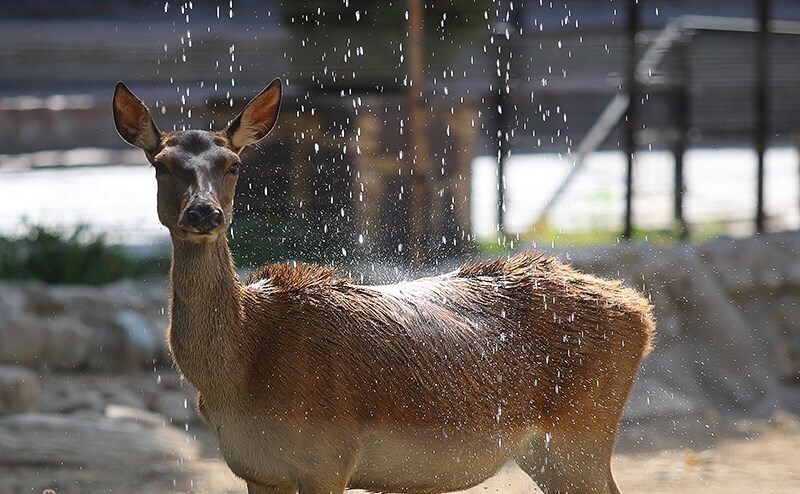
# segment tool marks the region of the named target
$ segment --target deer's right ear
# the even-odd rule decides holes
[[[118,82],[115,89],[113,100],[113,112],[116,129],[122,138],[129,143],[142,149],[148,153],[154,153],[158,148],[160,141],[160,133],[153,120],[150,112],[146,105],[125,86],[122,82]]]

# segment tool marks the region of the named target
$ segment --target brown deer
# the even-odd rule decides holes
[[[639,293],[616,282],[583,274],[549,256],[527,253],[489,263],[468,263],[453,273],[387,286],[361,286],[337,277],[335,270],[313,265],[278,264],[266,266],[242,283],[237,276],[226,239],[243,148],[264,138],[274,126],[281,101],[281,82],[276,79],[222,131],[158,131],[145,104],[119,82],[113,100],[115,127],[127,142],[143,149],[154,169],[158,185],[158,215],[173,239],[169,341],[176,365],[198,391],[198,409],[219,441],[221,453],[233,472],[246,481],[249,494],[341,494],[348,487],[378,492],[439,493],[469,488],[494,474],[512,459],[547,493],[617,493],[609,466],[618,422],[640,364],[650,348],[654,325],[649,302]]]

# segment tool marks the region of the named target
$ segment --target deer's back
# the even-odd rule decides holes
[[[335,271],[314,266],[275,265],[266,267],[250,279],[245,290],[245,333],[251,348],[270,348],[270,358],[260,358],[258,350],[248,357],[249,384],[275,413],[328,416],[331,409],[371,425],[427,430],[433,425],[465,431],[487,431],[517,423],[522,429],[547,417],[564,417],[562,410],[582,400],[608,373],[622,373],[629,382],[650,345],[653,324],[649,303],[637,292],[613,282],[582,274],[552,258],[526,253],[507,260],[465,265],[455,273],[387,286],[360,286],[335,277]]]

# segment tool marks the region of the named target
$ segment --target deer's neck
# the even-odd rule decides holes
[[[224,237],[215,242],[207,244],[197,244],[173,238],[173,251],[171,271],[171,319],[168,337],[175,361],[187,379],[202,392],[213,393],[220,383],[222,376],[229,375],[231,363],[226,351],[237,345],[231,338],[238,334],[242,323],[241,306],[241,287],[226,240]]]

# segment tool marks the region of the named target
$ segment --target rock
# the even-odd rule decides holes
[[[29,310],[34,314],[41,317],[51,317],[66,312],[68,308],[76,307],[60,295],[64,288],[60,290],[53,285],[40,284],[29,287]]]
[[[776,300],[772,305],[777,313],[777,318],[786,334],[788,338],[800,340],[800,299],[795,295],[784,295]]]
[[[27,303],[26,291],[17,286],[0,282],[0,315],[6,318],[17,316],[17,315],[25,310]]]
[[[145,393],[139,389],[132,389],[127,385],[120,385],[119,382],[109,382],[97,383],[97,389],[101,391],[104,403],[108,405],[119,405],[143,410],[147,409],[145,402]]]
[[[776,352],[778,361],[777,364],[781,373],[781,378],[790,383],[795,383],[800,382],[800,342],[792,339],[786,339],[778,343]]]
[[[46,333],[47,338],[46,353],[49,367],[56,370],[68,370],[73,371],[80,370],[85,367],[92,344],[92,330],[80,321],[68,316],[59,316],[48,323]]]
[[[624,420],[631,422],[637,422],[652,419],[671,420],[679,417],[692,416],[703,412],[703,405],[697,400],[674,389],[669,383],[662,381],[656,376],[648,376],[648,379],[642,379],[636,382],[624,411]]]
[[[756,282],[762,294],[773,295],[777,294],[785,284],[787,284],[786,276],[782,269],[780,269],[774,266],[767,266],[759,270],[756,274]],[[764,255],[769,256],[769,253],[765,252]]]
[[[165,419],[161,415],[137,408],[121,405],[110,404],[105,409],[105,416],[114,419],[133,421],[135,423],[140,423],[152,427],[160,426],[165,424]]]
[[[776,410],[770,418],[770,423],[772,427],[786,432],[795,434],[800,433],[800,417],[792,413],[781,410]]]
[[[87,368],[92,371],[118,371],[121,367],[120,363],[122,352],[122,338],[118,331],[113,328],[102,328],[95,326],[90,326],[93,330],[93,335],[92,348],[87,359]]]
[[[182,426],[187,423],[194,425],[201,424],[203,421],[196,409],[196,397],[194,392],[188,391],[164,391],[154,398],[151,404],[151,408],[156,412],[165,417],[167,422],[177,426]]]
[[[3,453],[0,457],[0,465],[36,465],[43,469],[49,466],[135,470],[137,475],[144,476],[153,469],[162,470],[165,465],[197,454],[197,445],[187,440],[186,435],[179,429],[147,421],[136,421],[126,417],[115,418],[93,413],[66,415],[30,413],[0,418],[0,443],[3,447]]]
[[[786,280],[786,284],[789,289],[795,293],[800,292],[800,259],[792,259],[785,268],[784,272],[784,276]]]
[[[15,366],[0,366],[0,415],[28,412],[36,409],[38,403],[40,392],[40,386],[38,376],[28,369]]]
[[[744,246],[726,237],[721,237],[697,247],[699,255],[702,261],[721,282],[722,287],[729,296],[736,300],[743,300],[750,296],[755,290],[755,280],[754,271],[757,267],[745,262]]]
[[[37,367],[43,363],[41,358],[46,342],[42,327],[42,321],[36,317],[22,313],[5,320],[0,320],[0,364],[10,364],[31,367]]]
[[[161,353],[161,346],[157,334],[145,318],[131,310],[124,310],[117,314],[116,322],[122,333],[122,348],[121,365],[126,368],[141,368],[147,365],[152,365],[154,361]]]
[[[85,392],[73,393],[49,399],[47,402],[40,405],[39,411],[45,412],[66,414],[73,413],[77,411],[90,410],[98,412],[103,412],[106,406],[101,393],[95,390],[86,390]]]
[[[153,357],[159,362],[172,362],[165,336],[165,332],[168,325],[168,294],[165,283],[136,283],[129,281],[122,281],[108,287],[108,294],[114,301],[116,311],[114,323],[118,327],[120,318],[125,318],[124,313],[134,313],[139,320],[136,324],[147,329],[146,336],[147,344],[154,340],[156,347],[156,351]],[[147,363],[152,365],[152,360]]]
[[[667,316],[664,330],[657,324],[655,348],[644,364],[637,381],[647,389],[660,388],[667,396],[676,396],[694,403],[695,410],[755,411],[777,406],[782,398],[774,371],[774,326],[768,326],[763,310],[757,317],[760,322],[754,323],[743,308],[744,302],[734,303],[731,299],[751,301],[751,295],[766,290],[768,300],[781,279],[770,274],[775,262],[756,258],[728,240],[697,247],[691,246],[660,250],[626,245],[603,249],[600,256],[590,249],[587,254],[576,250],[574,264],[585,271],[628,281],[630,285],[640,288],[644,280],[657,295],[656,314]],[[766,272],[757,288],[752,286],[753,273]],[[650,403],[644,402],[644,410],[653,407],[654,416],[657,410],[650,395]],[[759,243],[758,255],[768,257]],[[753,264],[740,263],[743,259]]]

